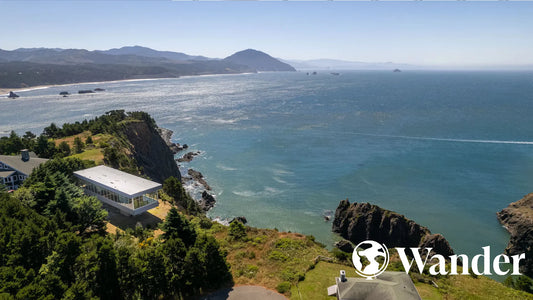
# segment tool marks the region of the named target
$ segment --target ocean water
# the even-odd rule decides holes
[[[353,71],[334,76],[325,71],[313,77],[302,73],[266,73],[73,85],[21,92],[18,100],[0,99],[0,135],[14,130],[22,134],[28,129],[38,133],[51,122],[60,124],[94,117],[112,109],[141,110],[149,112],[160,126],[174,130],[174,141],[189,144],[192,150],[203,151],[188,166],[202,172],[213,189],[218,205],[208,213],[212,217],[227,218],[244,215],[251,225],[312,234],[329,246],[338,238],[331,233],[331,223],[324,221],[322,214],[335,210],[341,199],[349,198],[353,202],[369,202],[400,213],[437,233],[443,233],[457,253],[478,254],[483,246],[491,245],[494,252],[502,252],[508,241],[508,234],[498,223],[495,213],[533,190],[533,128],[530,121],[533,114],[533,72],[438,72],[406,71],[399,73],[380,71],[371,72]],[[72,92],[96,87],[105,88],[106,92],[60,97],[58,93],[64,90]]]

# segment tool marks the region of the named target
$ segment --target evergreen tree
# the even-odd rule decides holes
[[[162,226],[163,231],[166,231],[163,235],[164,239],[168,240],[172,238],[180,238],[187,248],[195,244],[196,238],[196,232],[192,224],[173,207],[170,210]]]
[[[69,156],[71,152],[71,150],[69,145],[66,141],[62,141],[58,146],[58,150],[60,154],[64,157]]]
[[[81,138],[80,137],[76,137],[74,140],[74,152],[77,153],[82,153],[85,146],[81,140]]]

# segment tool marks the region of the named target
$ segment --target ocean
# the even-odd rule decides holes
[[[325,71],[312,76],[302,72],[229,75],[71,85],[19,92],[16,100],[0,99],[0,134],[7,135],[12,129],[21,134],[29,130],[39,134],[51,122],[58,124],[92,118],[112,109],[141,110],[150,113],[160,126],[174,130],[173,141],[190,145],[189,150],[198,150],[202,153],[186,166],[202,172],[216,195],[217,205],[207,214],[213,218],[247,217],[250,225],[314,235],[321,242],[330,245],[339,238],[331,233],[331,223],[324,220],[323,215],[334,212],[340,200],[349,198],[351,202],[369,202],[400,213],[437,233],[442,233],[456,252],[474,255],[482,252],[481,247],[489,245],[498,253],[504,250],[510,236],[496,219],[496,212],[533,191],[533,129],[530,120],[533,115],[533,72],[470,72],[406,71],[399,73],[384,71],[344,71],[336,77]],[[77,90],[98,88],[107,89],[100,93],[77,95]],[[61,90],[75,93],[66,98],[57,95]]]

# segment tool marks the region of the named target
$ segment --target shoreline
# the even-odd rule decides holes
[[[66,87],[76,85],[99,84],[114,83],[127,82],[146,81],[150,81],[170,79],[175,79],[195,77],[202,77],[234,75],[244,75],[255,74],[257,73],[246,72],[244,73],[215,74],[205,74],[191,75],[187,75],[176,77],[147,78],[131,79],[126,79],[106,81],[84,82],[73,83],[63,84],[57,84],[45,85],[33,86],[21,88],[0,88],[0,96],[7,96],[11,91],[15,93],[52,88],[53,87]]]
[[[20,88],[0,88],[0,96],[8,95],[10,91],[17,92],[23,92],[37,90],[46,89],[54,87],[66,87],[75,85],[98,84],[115,83],[126,82],[145,81],[149,81],[165,79],[178,79],[181,77],[166,77],[162,78],[156,78],[134,79],[127,79],[119,80],[105,81],[87,82],[83,82],[63,84],[59,84],[43,85],[35,86]]]

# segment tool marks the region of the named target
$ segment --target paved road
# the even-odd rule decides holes
[[[238,286],[236,287],[228,288],[220,290],[200,299],[203,300],[262,300],[287,300],[286,297],[274,291],[265,288],[260,286]]]

